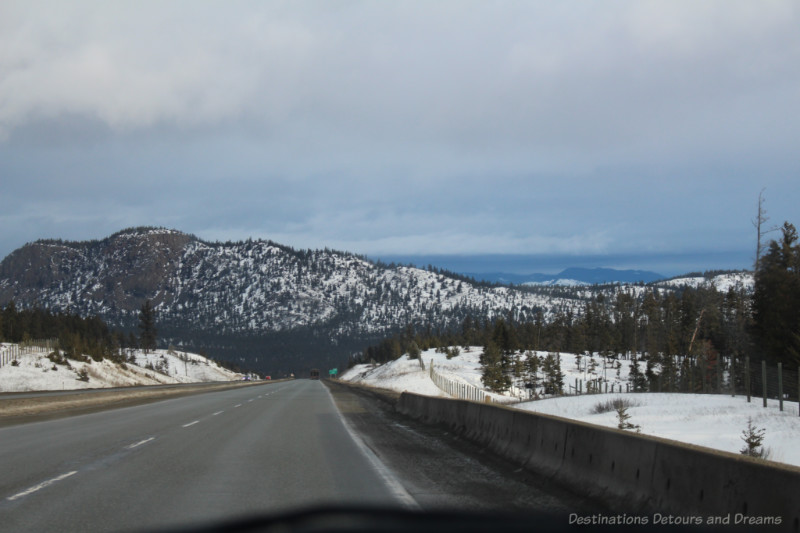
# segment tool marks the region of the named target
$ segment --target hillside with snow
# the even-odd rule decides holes
[[[127,229],[98,241],[41,240],[24,245],[0,261],[0,307],[13,300],[18,308],[44,307],[54,312],[71,312],[83,317],[98,316],[113,329],[135,330],[141,305],[149,299],[156,311],[160,345],[180,345],[279,376],[323,366],[339,366],[353,353],[408,326],[447,329],[460,328],[467,318],[481,320],[509,317],[518,322],[549,321],[560,314],[581,315],[588,301],[604,301],[609,307],[616,294],[623,292],[638,297],[655,287],[664,292],[678,291],[687,286],[738,287],[746,291],[752,290],[752,274],[740,273],[639,284],[523,286],[498,286],[481,283],[452,273],[376,263],[351,253],[328,250],[298,250],[271,241],[209,242],[173,229],[145,227]]]
[[[221,367],[213,361],[196,354],[166,350],[155,350],[146,354],[140,350],[130,352],[128,362],[118,363],[105,359],[99,362],[94,360],[80,361],[68,360],[64,365],[49,360],[47,352],[34,349],[22,349],[18,355],[9,360],[14,345],[3,343],[0,347],[0,360],[5,361],[0,368],[0,392],[12,392],[85,389],[184,383],[227,381],[240,381],[244,376]]]
[[[529,400],[530,393],[519,379],[509,392],[501,395],[482,391],[494,401],[515,408],[557,416],[608,427],[618,427],[617,412],[607,406],[612,400],[620,398],[628,403],[629,422],[640,427],[641,433],[735,453],[739,453],[744,444],[742,433],[750,420],[765,432],[764,446],[768,452],[768,459],[800,466],[800,449],[796,444],[800,439],[800,419],[797,402],[784,402],[784,411],[779,411],[778,400],[768,400],[768,406],[764,409],[758,397],[748,404],[746,397],[722,394],[626,393],[629,378],[630,361],[621,361],[621,366],[606,366],[595,356],[596,369],[590,373],[591,359],[582,356],[580,366],[575,354],[563,354],[559,356],[568,394],[564,396],[547,396],[541,388],[535,393],[543,399]],[[482,388],[480,363],[481,347],[472,347],[451,358],[432,349],[422,353],[423,369],[417,359],[410,359],[407,355],[382,365],[360,364],[340,375],[341,380],[398,391],[445,397],[452,397],[431,380],[430,365],[438,374],[459,385]],[[588,394],[574,395],[576,386],[585,392],[587,382],[604,374],[615,393]],[[540,352],[536,356],[545,357],[548,353]]]
[[[518,291],[505,287],[488,287],[446,275],[410,267],[378,265],[356,255],[328,250],[298,250],[268,241],[210,243],[175,230],[159,228],[137,228],[125,230],[100,241],[80,242],[44,240],[30,243],[12,253],[0,263],[0,304],[13,300],[20,306],[41,305],[55,312],[69,309],[83,316],[98,315],[111,325],[134,325],[142,304],[150,298],[163,325],[198,331],[214,330],[220,333],[251,333],[285,331],[306,327],[325,328],[328,338],[345,335],[382,333],[412,323],[458,324],[469,313],[492,317],[512,312],[522,320],[532,318],[535,309],[551,310],[570,305],[564,298]]]
[[[699,276],[679,277],[653,283],[653,286],[661,288],[671,288],[690,287],[694,288],[703,287],[713,287],[719,292],[727,292],[732,288],[738,291],[743,291],[749,293],[753,291],[755,284],[754,276],[752,272],[731,272],[729,273],[719,274],[707,276]]]

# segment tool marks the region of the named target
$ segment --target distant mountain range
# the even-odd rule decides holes
[[[466,275],[480,281],[486,281],[496,283],[523,285],[587,285],[611,283],[634,283],[641,282],[648,283],[665,279],[665,276],[655,272],[640,270],[620,270],[608,268],[579,268],[568,268],[556,274],[543,274],[539,273],[527,274],[493,273],[466,273]]]
[[[0,262],[0,308],[12,300],[20,307],[41,306],[55,312],[66,311],[85,316],[98,315],[113,327],[137,333],[139,308],[149,299],[156,309],[160,343],[165,346],[171,343],[197,353],[205,353],[277,376],[307,372],[310,367],[333,368],[345,364],[349,355],[406,328],[459,329],[467,317],[483,321],[505,316],[520,321],[532,321],[540,312],[545,321],[562,312],[582,313],[586,301],[600,291],[608,295],[607,302],[628,283],[663,279],[659,274],[645,271],[571,267],[555,275],[474,274],[470,277],[440,270],[374,262],[351,253],[328,250],[299,250],[269,241],[211,242],[171,229],[142,227],[124,230],[102,240],[84,241],[40,240],[17,249]],[[677,290],[680,286],[712,283],[702,277],[659,283],[660,290]],[[745,286],[752,281],[722,276],[716,284]],[[573,288],[568,285],[618,282],[624,285]],[[515,283],[515,287],[497,286],[490,282]]]

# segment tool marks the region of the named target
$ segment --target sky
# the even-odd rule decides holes
[[[573,266],[644,268],[667,274],[718,268],[750,268],[755,252],[754,220],[761,190],[770,225],[800,221],[800,1],[450,1],[359,2],[351,1],[5,1],[0,4],[0,258],[27,242],[42,238],[100,239],[126,227],[149,225],[178,229],[210,241],[262,238],[299,248],[332,248],[377,257],[493,257],[503,267],[503,257],[527,258],[523,270],[546,272]]]

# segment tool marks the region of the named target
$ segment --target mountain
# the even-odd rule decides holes
[[[470,274],[464,274],[479,280],[498,283],[521,285],[525,284],[532,285],[564,285],[568,286],[613,283],[636,283],[641,282],[648,283],[664,279],[663,275],[654,272],[639,270],[620,270],[608,268],[581,268],[576,267],[563,270],[557,274],[543,274],[539,273],[527,274],[492,273]]]
[[[547,316],[560,309],[576,309],[582,301],[579,297],[545,291],[535,292],[488,286],[454,276],[408,267],[376,264],[353,254],[328,250],[297,250],[265,240],[211,243],[172,229],[144,227],[124,230],[102,240],[78,242],[43,239],[17,249],[0,262],[0,306],[12,300],[20,307],[42,306],[55,311],[70,311],[85,316],[98,315],[112,326],[135,332],[141,305],[149,298],[156,309],[160,341],[207,351],[220,358],[238,360],[277,376],[311,366],[340,366],[350,353],[362,350],[366,344],[409,326],[444,328],[459,326],[467,315],[484,319],[512,314],[515,319],[530,320],[538,310]]]
[[[84,316],[98,315],[112,327],[137,333],[139,310],[150,299],[156,311],[160,346],[175,345],[184,350],[209,355],[276,376],[306,373],[311,367],[330,368],[345,366],[348,356],[408,327],[443,331],[460,327],[468,316],[478,321],[511,316],[514,320],[532,321],[539,312],[546,321],[561,312],[582,313],[586,302],[602,293],[609,304],[621,290],[640,298],[649,287],[622,284],[590,286],[536,285],[496,286],[446,271],[382,264],[349,253],[330,250],[298,250],[271,241],[209,242],[173,229],[143,227],[124,230],[102,240],[75,242],[56,240],[40,240],[17,249],[0,262],[0,307],[13,300],[18,307],[45,307],[55,312],[68,311]],[[686,287],[714,286],[718,289],[752,290],[752,273],[709,273],[650,284],[661,291],[679,291]],[[620,278],[620,271],[636,281],[647,280],[647,272],[604,269],[567,269],[555,277],[591,283]]]

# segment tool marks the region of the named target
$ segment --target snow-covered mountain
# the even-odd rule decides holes
[[[732,288],[735,290],[741,290],[749,293],[753,291],[755,284],[754,275],[750,272],[727,272],[720,274],[698,275],[682,276],[662,281],[656,282],[654,286],[663,288],[698,287],[713,287],[720,292],[727,292]]]
[[[621,270],[609,268],[588,268],[572,267],[555,274],[543,274],[539,273],[527,274],[494,273],[474,274],[466,274],[476,279],[507,284],[511,283],[519,285],[542,286],[551,286],[555,285],[570,286],[620,283],[624,284],[641,282],[648,283],[663,279],[663,275],[654,272],[641,270]]]
[[[476,283],[465,277],[404,266],[386,266],[349,253],[329,250],[297,250],[265,240],[211,243],[175,230],[148,227],[124,230],[100,241],[77,242],[42,240],[22,246],[0,262],[0,306],[12,300],[20,307],[42,306],[55,311],[68,311],[85,316],[98,315],[114,327],[135,328],[143,301],[150,299],[156,309],[159,335],[176,344],[195,342],[188,347],[207,350],[217,356],[259,358],[259,367],[277,374],[273,363],[307,353],[310,366],[324,354],[339,352],[330,362],[333,367],[343,351],[362,350],[366,340],[373,341],[409,325],[427,327],[458,327],[466,316],[489,318],[512,315],[516,320],[531,320],[541,311],[545,319],[560,311],[580,312],[586,299],[594,297],[597,291],[610,292],[627,289],[623,286],[598,288],[588,287],[537,287],[513,288]],[[672,291],[680,284],[675,280],[659,286]],[[286,372],[299,370],[292,365]]]
[[[262,240],[239,242],[211,243],[175,230],[156,228],[127,229],[100,241],[78,242],[43,240],[22,246],[0,262],[0,306],[13,299],[18,306],[40,305],[55,311],[73,311],[85,316],[98,315],[114,327],[135,327],[141,305],[149,298],[156,309],[160,334],[177,339],[200,335],[271,335],[294,332],[316,337],[322,345],[336,344],[344,339],[377,337],[415,323],[445,327],[459,324],[468,315],[487,317],[512,315],[521,320],[531,319],[538,309],[547,315],[559,309],[576,308],[581,302],[576,298],[487,286],[433,272],[404,266],[392,267],[379,265],[352,254],[327,250],[299,250]]]

